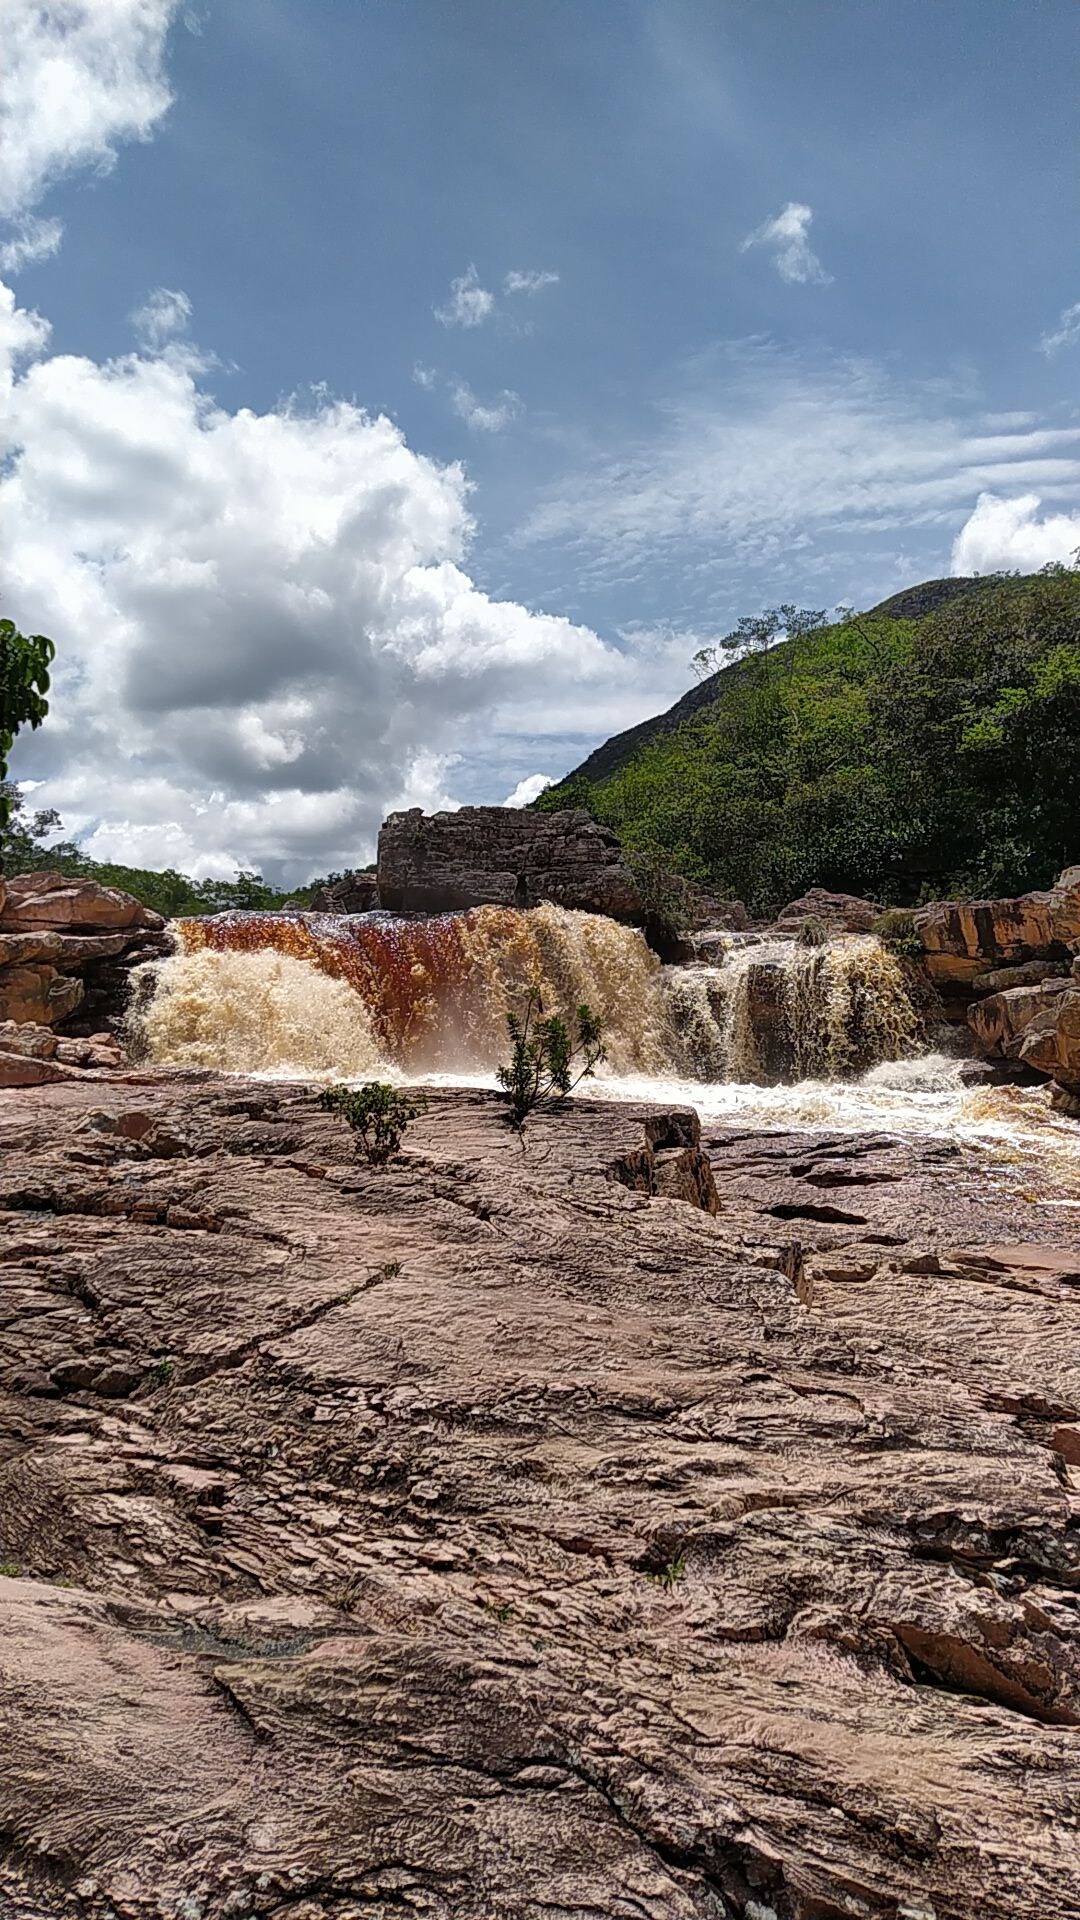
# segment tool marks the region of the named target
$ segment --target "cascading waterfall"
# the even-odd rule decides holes
[[[178,952],[153,966],[131,1014],[132,1040],[150,1060],[171,1065],[217,1065],[232,1071],[300,1070],[360,1073],[382,1063],[410,1073],[489,1070],[506,1052],[506,1016],[536,990],[546,1011],[569,1013],[584,1001],[604,1023],[608,1070],[614,1073],[659,1075],[669,1070],[675,1038],[659,963],[638,933],[602,917],[543,905],[527,912],[493,906],[416,921],[373,915],[342,918],[318,915],[238,913],[175,922]]]
[[[544,905],[527,911],[494,906],[410,921],[379,914],[340,918],[325,915],[238,913],[176,922],[177,952],[147,969],[131,1015],[132,1038],[145,1057],[162,1064],[357,1077],[392,1068],[407,1074],[487,1072],[506,1054],[506,1016],[536,989],[546,1010],[567,1013],[585,1001],[602,1019],[609,1076],[678,1077],[712,1084],[843,1078],[918,1053],[923,1036],[902,965],[870,936],[851,937],[815,949],[780,940],[729,946],[721,965],[662,968],[638,932],[602,917]]]

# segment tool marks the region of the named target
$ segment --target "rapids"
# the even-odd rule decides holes
[[[566,1012],[587,1001],[603,1022],[608,1055],[590,1089],[610,1099],[680,1101],[695,1105],[705,1121],[765,1130],[836,1130],[959,1135],[1003,1152],[1076,1155],[1076,1124],[1057,1119],[1042,1089],[965,1087],[959,1060],[928,1051],[922,1012],[909,993],[905,968],[871,936],[851,937],[810,949],[788,941],[732,941],[719,965],[663,968],[637,932],[604,918],[544,905],[529,911],[492,907],[430,918],[237,913],[174,922],[175,951],[137,971],[128,1028],[135,1052],[153,1063],[283,1078],[396,1078],[488,1086],[506,1050],[506,1016],[535,987],[547,1009]]]

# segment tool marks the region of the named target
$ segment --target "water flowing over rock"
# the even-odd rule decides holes
[[[522,908],[545,902],[640,923],[644,912],[637,885],[614,834],[580,808],[548,814],[501,807],[465,807],[455,811],[426,816],[419,808],[389,815],[379,834],[377,871],[379,901],[384,910],[440,913],[489,904]]]
[[[143,1054],[155,1062],[243,1071],[364,1072],[381,1064],[408,1072],[490,1072],[507,1052],[506,1018],[536,989],[546,1009],[569,1017],[584,1002],[601,1018],[607,1051],[605,1071],[618,1075],[684,1075],[703,1080],[741,1079],[763,1083],[849,1073],[914,1052],[922,1033],[901,963],[866,936],[810,950],[784,941],[729,948],[722,968],[662,968],[639,933],[599,915],[543,906],[527,911],[490,907],[425,919],[236,913],[176,923],[180,951],[142,975],[130,1031]]]

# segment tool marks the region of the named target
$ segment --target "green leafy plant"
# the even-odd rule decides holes
[[[686,1570],[686,1563],[684,1555],[680,1553],[673,1556],[657,1569],[648,1573],[647,1577],[667,1592],[673,1591],[676,1585],[680,1583],[685,1576]]]
[[[169,1384],[173,1376],[174,1368],[172,1360],[167,1356],[160,1356],[153,1364],[150,1370],[150,1377],[154,1384],[163,1386]]]
[[[49,670],[56,654],[52,641],[41,635],[23,635],[9,618],[0,620],[0,783],[7,773],[7,759],[19,729],[27,725],[33,729],[40,725],[48,711],[47,695],[50,683]],[[0,827],[6,822],[10,801],[0,789]]]
[[[878,917],[872,929],[882,946],[897,957],[913,961],[921,959],[924,951],[921,939],[915,927],[913,911],[891,907]]]
[[[371,1082],[354,1089],[340,1084],[326,1088],[320,1096],[320,1104],[323,1108],[340,1114],[354,1132],[359,1146],[371,1166],[383,1167],[401,1151],[403,1137],[408,1126],[427,1106],[423,1096],[406,1093],[388,1083]]]
[[[605,1055],[600,1023],[586,1003],[578,1006],[569,1025],[557,1014],[545,1015],[538,989],[529,994],[523,1013],[508,1015],[507,1025],[512,1047],[510,1063],[497,1067],[497,1079],[510,1100],[512,1124],[520,1131],[529,1115],[542,1108],[557,1106],[586,1078],[591,1076]]]

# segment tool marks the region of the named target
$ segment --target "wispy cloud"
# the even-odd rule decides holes
[[[482,403],[464,380],[456,379],[449,383],[451,404],[455,412],[473,432],[496,433],[502,431],[523,412],[523,404],[518,394],[506,389],[492,402]]]
[[[26,216],[15,223],[11,236],[0,245],[0,272],[13,274],[53,256],[59,248],[63,233],[62,223],[57,219],[44,220],[33,216]]]
[[[471,263],[465,273],[451,281],[450,296],[444,305],[433,309],[435,317],[443,326],[470,329],[482,325],[495,311],[495,296],[481,285],[476,267]]]
[[[133,312],[130,317],[141,346],[150,351],[157,351],[169,341],[187,330],[192,314],[192,302],[184,290],[159,287],[150,294],[144,305]]]
[[[1039,350],[1050,357],[1063,348],[1077,344],[1080,340],[1080,301],[1063,309],[1056,328],[1044,334],[1039,341]]]
[[[503,284],[504,293],[508,295],[523,294],[531,296],[545,288],[559,283],[560,275],[556,272],[544,270],[512,270],[506,274]]]
[[[1072,505],[1080,495],[1080,425],[1052,428],[1033,423],[1002,428],[973,413],[968,395],[899,383],[870,362],[784,353],[764,340],[732,343],[685,372],[679,395],[656,408],[655,429],[577,472],[548,497],[517,537],[526,541],[558,539],[578,550],[592,582],[637,579],[665,558],[684,570],[697,564],[732,569],[786,565],[796,551],[835,549],[851,534],[885,533],[894,546],[898,530],[918,525],[954,526],[983,492],[1038,489],[1042,497]]]
[[[417,361],[413,366],[412,378],[415,384],[425,391],[433,391],[438,383],[438,374],[436,369]]]
[[[806,283],[829,284],[831,278],[810,245],[808,236],[813,217],[813,210],[803,203],[789,202],[776,217],[766,221],[745,238],[739,250],[744,252],[755,247],[764,247],[772,251],[775,265],[782,279],[790,283]]]

